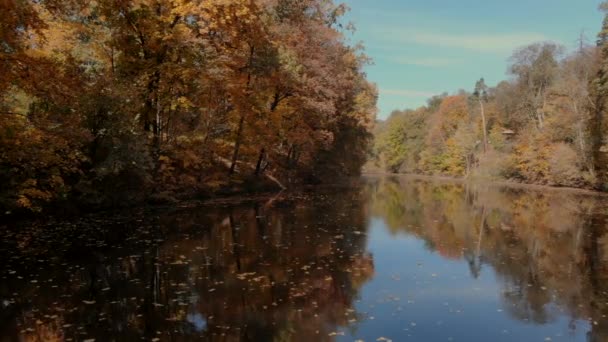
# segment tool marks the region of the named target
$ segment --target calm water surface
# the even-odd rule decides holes
[[[189,340],[236,341],[608,341],[608,198],[557,190],[539,190],[423,180],[409,177],[367,178],[353,188],[324,190],[315,194],[289,195],[238,204],[222,204],[89,216],[68,222],[40,222],[0,228],[0,341],[117,340],[185,341]]]

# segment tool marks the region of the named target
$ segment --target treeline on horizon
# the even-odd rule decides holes
[[[375,117],[377,93],[375,85],[368,82],[362,69],[369,61],[359,45],[350,45],[346,37],[351,28],[340,21],[347,8],[328,0],[74,0],[11,0],[0,3],[0,208],[38,210],[50,203],[69,201],[90,205],[120,204],[149,199],[168,200],[175,197],[214,193],[226,189],[247,189],[258,185],[279,187],[358,174],[366,159]]]
[[[607,15],[595,45],[586,44],[582,36],[578,49],[568,54],[561,45],[550,42],[539,42],[516,50],[511,57],[508,69],[511,79],[501,82],[494,87],[488,87],[483,79],[454,95],[443,94],[429,99],[426,106],[414,110],[394,111],[386,121],[378,123],[375,129],[374,155],[366,169],[400,173],[412,173],[496,180],[507,180],[527,183],[604,190],[608,190],[608,155],[606,114],[608,107],[608,1],[599,6]]]

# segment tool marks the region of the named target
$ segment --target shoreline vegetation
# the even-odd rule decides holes
[[[608,192],[589,189],[570,187],[549,185],[545,185],[529,183],[524,183],[513,180],[497,180],[474,178],[469,178],[440,175],[432,175],[400,173],[393,173],[377,171],[364,171],[362,177],[402,177],[414,180],[419,180],[437,182],[464,183],[470,184],[483,185],[498,187],[506,187],[512,189],[517,189],[539,191],[547,191],[568,192],[568,193],[608,198]]]
[[[308,200],[320,192],[343,190],[351,190],[361,183],[362,177],[358,176],[330,183],[314,184],[309,185],[301,184],[296,187],[285,189],[275,186],[250,190],[236,190],[213,193],[206,196],[200,196],[164,199],[151,198],[145,201],[127,203],[117,206],[79,206],[74,202],[52,203],[39,212],[19,211],[15,213],[5,214],[3,223],[0,229],[12,229],[20,226],[26,222],[43,222],[48,223],[69,221],[79,217],[108,217],[129,215],[134,211],[152,214],[158,210],[181,210],[191,208],[213,208],[238,205],[249,203],[257,203],[266,209],[280,202],[284,204],[299,200]]]
[[[142,202],[169,203],[181,200],[299,187],[357,175],[366,159],[376,114],[377,87],[367,80],[363,68],[371,62],[360,44],[351,44],[352,27],[341,21],[348,7],[325,0],[215,0],[194,2],[187,0],[75,1],[10,1],[0,13],[3,26],[0,37],[0,216],[50,212],[64,205],[91,208],[131,206]]]
[[[445,176],[552,186],[601,191],[608,191],[608,2],[603,2],[599,9],[607,14],[595,44],[590,44],[585,36],[581,34],[577,49],[567,52],[564,46],[551,42],[538,42],[516,49],[509,60],[507,70],[510,78],[488,87],[483,77],[467,88],[452,94],[446,93],[429,98],[426,106],[413,110],[395,110],[386,121],[378,122],[374,130],[375,140],[372,157],[365,167],[367,171]]]

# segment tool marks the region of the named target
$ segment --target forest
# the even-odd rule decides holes
[[[608,341],[608,0],[603,1],[597,16],[572,16],[580,1],[532,0],[523,5],[506,1],[479,1],[363,0],[0,0],[0,261],[0,341],[308,341]],[[582,34],[575,48],[568,49],[556,42],[542,41],[518,48],[509,59],[504,78],[501,65],[514,47],[549,36],[567,41],[572,31],[559,32],[559,25],[599,24],[603,14],[605,22],[595,41]],[[395,110],[386,120],[377,120],[378,109],[400,97],[425,99],[434,93],[422,91],[429,82],[441,89],[464,87],[417,103],[418,109]],[[461,65],[457,73],[428,72],[438,66]],[[444,63],[444,56],[462,58],[462,63]],[[367,38],[367,49],[356,39]]]
[[[608,190],[608,155],[606,113],[608,107],[608,15],[595,44],[589,44],[582,33],[576,50],[569,52],[561,45],[551,42],[539,42],[517,49],[509,60],[508,72],[510,78],[490,88],[483,78],[454,94],[444,94],[430,98],[425,106],[414,110],[394,111],[388,119],[376,125],[373,157],[368,166],[368,170],[450,176],[470,179],[505,180],[526,183],[603,190]],[[608,14],[608,2],[599,7]]]
[[[315,183],[358,174],[367,157],[376,110],[377,86],[367,81],[363,68],[370,62],[361,45],[349,42],[352,26],[341,21],[348,7],[326,0],[76,0],[9,0],[0,2],[0,184],[0,207],[3,213],[14,211],[39,211],[48,206],[72,202],[85,206],[113,206],[146,201],[164,202],[228,192],[236,192],[289,187],[295,184]]]

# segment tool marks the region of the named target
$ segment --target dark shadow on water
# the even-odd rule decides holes
[[[234,340],[266,341],[271,340],[315,340],[348,323],[349,316],[356,316],[352,306],[360,288],[373,274],[373,260],[365,251],[365,234],[358,233],[365,229],[365,202],[360,191],[347,191],[339,197],[320,195],[271,203],[265,202],[174,210],[151,213],[135,213],[130,217],[108,218],[84,218],[76,222],[65,222],[52,226],[13,227],[2,242],[2,283],[0,287],[2,340],[54,340],[95,338],[99,340],[177,339]]]

